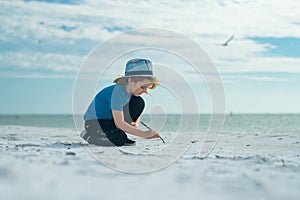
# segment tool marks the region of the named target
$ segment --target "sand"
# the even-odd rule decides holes
[[[226,199],[300,199],[300,136],[280,134],[276,135],[252,134],[245,134],[226,132],[222,132],[220,139],[212,152],[204,159],[197,158],[202,142],[201,136],[192,141],[189,149],[178,159],[166,167],[150,173],[141,173],[137,174],[121,172],[103,164],[95,158],[110,158],[106,160],[124,160],[124,165],[133,166],[151,165],[151,163],[143,162],[143,157],[148,154],[155,156],[157,152],[165,148],[159,139],[148,141],[138,140],[138,145],[134,147],[123,147],[119,150],[115,147],[98,147],[84,143],[79,137],[79,133],[73,129],[32,127],[22,126],[0,126],[0,199],[31,199],[73,199],[134,199],[138,198],[145,199]],[[168,135],[164,136],[168,141]],[[103,157],[94,156],[97,154]]]

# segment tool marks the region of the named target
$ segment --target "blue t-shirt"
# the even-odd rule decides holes
[[[100,91],[95,97],[89,106],[85,114],[84,115],[84,120],[99,119],[111,119],[113,118],[112,114],[112,110],[116,110],[123,111],[123,109],[124,105],[128,103],[131,98],[132,94],[127,93],[125,86],[126,85],[116,84],[117,85],[112,85],[105,88]]]

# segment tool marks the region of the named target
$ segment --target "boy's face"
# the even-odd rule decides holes
[[[148,80],[143,80],[145,81],[139,81],[135,83],[134,84],[133,91],[133,95],[135,96],[139,96],[146,92],[148,88],[149,87],[153,84]]]

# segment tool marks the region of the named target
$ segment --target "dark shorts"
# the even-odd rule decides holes
[[[105,141],[105,136],[112,143],[111,145],[121,146],[125,144],[127,139],[127,136],[125,132],[117,128],[115,124],[113,119],[96,119],[94,120],[89,120],[85,121],[85,130],[87,131],[87,135],[90,136],[91,140],[87,140],[88,142],[92,144],[101,145],[99,141],[102,141],[101,138]],[[145,104],[144,100],[140,97],[132,96],[128,104],[125,105],[123,109],[124,116],[124,120],[129,123],[134,122],[137,120],[143,111]],[[109,143],[106,145],[106,143],[103,145],[105,146],[109,146]]]

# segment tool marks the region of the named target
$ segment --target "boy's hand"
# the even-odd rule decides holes
[[[158,132],[154,130],[149,130],[144,133],[146,133],[146,137],[144,138],[148,139],[159,138],[160,136]]]

